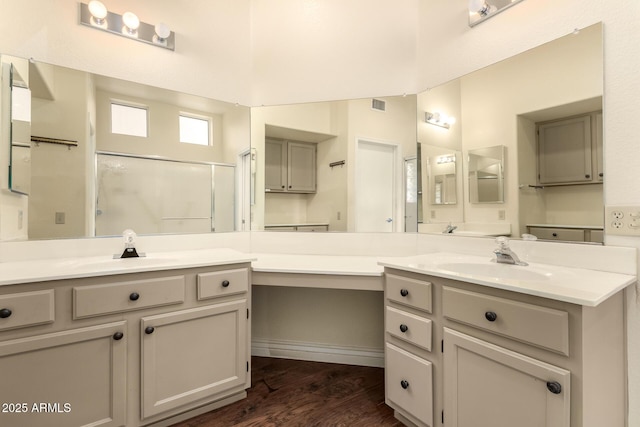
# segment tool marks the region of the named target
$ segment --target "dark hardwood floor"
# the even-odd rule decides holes
[[[393,410],[384,403],[384,371],[380,368],[363,367],[337,364],[258,357],[252,357],[252,388],[248,390],[247,399],[174,425],[173,427],[211,427],[243,426],[247,427],[302,426],[306,427],[335,426],[355,427],[402,426],[393,416]]]

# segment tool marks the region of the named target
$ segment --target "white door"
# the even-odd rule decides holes
[[[395,228],[394,221],[396,217],[394,210],[396,179],[396,146],[362,140],[358,140],[356,159],[356,185],[355,198],[356,202],[355,223],[355,230],[359,232],[392,232]]]

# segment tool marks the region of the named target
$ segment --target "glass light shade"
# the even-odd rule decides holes
[[[170,29],[168,25],[162,22],[161,22],[156,25],[155,26],[155,32],[159,40],[163,40],[169,37],[171,33]]]
[[[139,19],[134,13],[130,12],[125,12],[122,17],[124,25],[126,26],[127,30],[131,33],[135,33],[139,27],[140,25],[140,21]]]
[[[90,13],[96,20],[101,21],[106,18],[107,14],[107,9],[102,2],[97,0],[93,0],[89,2],[88,7]]]

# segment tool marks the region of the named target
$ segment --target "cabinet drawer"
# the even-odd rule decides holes
[[[548,240],[571,241],[585,241],[585,231],[582,229],[572,229],[552,228],[534,227],[530,227],[529,232],[534,235],[539,239]]]
[[[408,278],[391,274],[386,274],[386,298],[392,301],[431,313],[432,311],[432,283]]]
[[[431,320],[390,307],[386,307],[386,332],[394,336],[407,341],[426,350],[431,351],[432,337],[432,324]]]
[[[527,343],[560,353],[569,356],[569,321],[567,312],[539,306],[452,288],[443,287],[443,313],[446,318],[466,324]]]
[[[0,296],[0,326],[0,330],[6,330],[34,325],[54,322],[55,318],[54,301],[54,289],[40,291],[16,293]]]
[[[166,305],[183,303],[185,296],[185,279],[183,275],[171,277],[110,283],[102,285],[92,285],[73,288],[73,315],[74,319],[115,313]]]
[[[223,296],[243,293],[248,291],[249,274],[247,268],[227,270],[207,273],[202,273],[197,275],[197,299],[201,300]]]
[[[385,386],[387,403],[391,403],[405,411],[426,425],[433,426],[433,371],[432,364],[428,361],[418,357],[391,344],[386,344]]]

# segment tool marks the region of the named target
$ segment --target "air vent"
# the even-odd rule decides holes
[[[381,100],[377,99],[372,99],[372,109],[380,111],[385,111],[386,109],[386,101]]]

